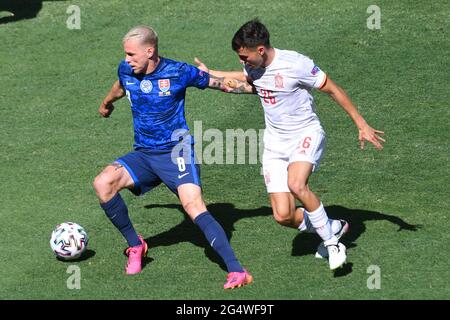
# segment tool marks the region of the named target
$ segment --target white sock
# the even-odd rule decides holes
[[[303,207],[303,212],[304,212],[303,216],[303,220],[298,229],[301,232],[312,233],[316,233],[316,230],[311,223],[310,219],[309,219],[307,211]],[[327,219],[329,224],[330,222],[333,235],[335,234],[341,229],[342,225],[340,221],[340,220],[331,219]]]
[[[312,212],[305,211],[303,211],[307,213],[309,220],[319,236],[325,241],[329,240],[333,237],[335,238],[333,233],[332,230],[331,224],[326,213],[322,203],[321,202],[319,207],[320,208],[318,208]]]

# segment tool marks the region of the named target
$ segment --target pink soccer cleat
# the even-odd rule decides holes
[[[125,251],[125,255],[128,256],[128,260],[127,264],[125,268],[126,274],[131,275],[141,272],[142,268],[142,257],[147,256],[148,246],[147,244],[143,239],[141,235],[138,236],[142,244],[137,246],[132,247],[128,247]]]
[[[244,268],[244,272],[232,272],[228,273],[227,277],[227,281],[224,285],[224,289],[234,289],[234,288],[243,286],[249,284],[253,282],[253,278]]]

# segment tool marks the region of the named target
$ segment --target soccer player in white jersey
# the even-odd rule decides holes
[[[228,87],[223,91],[234,93],[257,93],[264,109],[266,126],[264,138],[263,168],[266,186],[269,194],[275,220],[281,225],[296,228],[301,231],[316,232],[323,240],[315,257],[328,257],[330,269],[335,270],[346,262],[346,248],[339,240],[342,235],[347,232],[349,225],[346,221],[329,219],[320,198],[308,187],[308,180],[312,172],[317,170],[324,151],[325,135],[315,110],[311,89],[315,88],[330,95],[348,114],[358,128],[360,146],[363,150],[365,141],[371,142],[377,149],[381,150],[384,139],[379,136],[385,133],[374,129],[368,125],[342,88],[336,84],[308,57],[294,51],[281,50],[271,46],[268,29],[256,19],[244,24],[235,34],[232,41],[232,47],[245,67],[243,71],[222,71],[210,70],[199,60],[195,58],[199,68],[217,77],[223,78]],[[295,198],[301,201],[303,208],[296,208]]]

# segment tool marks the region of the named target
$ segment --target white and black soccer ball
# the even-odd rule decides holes
[[[71,260],[79,258],[86,250],[88,243],[88,235],[84,228],[76,223],[70,222],[63,222],[65,223],[58,224],[51,234],[50,244],[51,248],[56,255],[61,258],[65,260]]]

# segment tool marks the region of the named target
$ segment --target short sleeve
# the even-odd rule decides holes
[[[298,79],[299,84],[307,87],[319,89],[323,87],[326,81],[327,75],[315,64],[313,60],[305,56],[301,56],[296,66],[296,75]]]
[[[209,78],[210,78],[209,74],[201,70],[194,66],[188,64],[184,64],[182,67],[183,77],[184,78],[186,83],[186,87],[192,86],[196,87],[200,89],[204,89],[208,87],[209,83]]]
[[[245,66],[244,65],[243,72],[246,78],[247,76],[248,78],[249,74],[247,70],[247,67]]]
[[[131,68],[125,60],[122,60],[118,67],[117,74],[118,72],[118,79],[122,87],[124,87],[124,83],[123,83],[125,75],[130,75],[132,72]]]
[[[253,68],[247,65],[245,65],[243,71],[244,74],[248,82],[250,83],[259,79],[264,75],[265,71],[265,69],[261,68]]]

